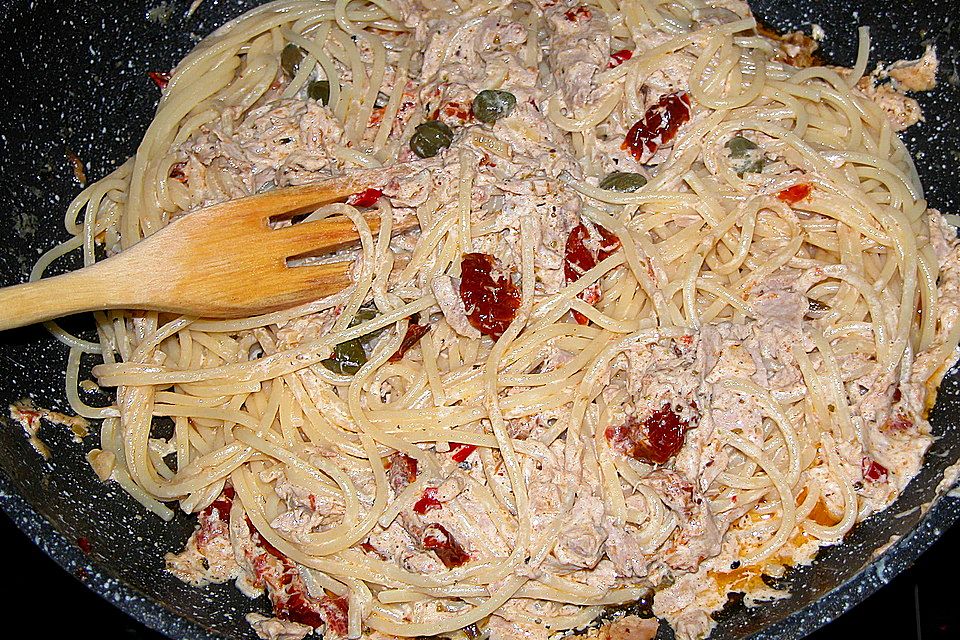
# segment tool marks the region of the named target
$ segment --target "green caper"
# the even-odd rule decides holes
[[[380,315],[378,311],[374,305],[368,303],[370,306],[361,306],[349,324],[349,327],[353,327],[365,322],[372,320]],[[371,338],[376,336],[383,332],[386,328],[382,328],[360,337],[366,337]]]
[[[472,107],[474,117],[481,122],[492,124],[498,120],[509,115],[516,106],[516,97],[510,92],[499,90],[483,90],[475,96]]]
[[[750,140],[740,135],[737,135],[730,139],[725,145],[730,152],[731,158],[738,159],[742,159],[747,157],[750,151],[758,149],[758,145]]]
[[[330,88],[330,83],[326,80],[317,80],[309,83],[307,91],[308,97],[318,101],[325,105],[329,104]]]
[[[342,375],[354,375],[367,360],[366,351],[364,344],[383,332],[387,328],[382,328],[359,337],[340,343],[334,347],[333,352],[330,358],[322,360],[321,364],[329,370]],[[369,304],[359,308],[355,315],[347,326],[354,327],[378,317],[379,313],[375,306]]]
[[[337,344],[334,348],[330,358],[322,360],[321,364],[330,371],[343,375],[355,375],[367,360],[366,352],[359,338],[355,338],[345,342]]]
[[[643,175],[636,173],[614,171],[601,180],[598,186],[602,189],[616,192],[625,193],[633,192],[642,187],[647,183],[647,179]]]
[[[736,163],[736,169],[737,175],[742,177],[746,173],[761,173],[766,162],[762,153],[757,144],[739,134],[730,139],[725,145],[730,152],[730,158],[741,162]]]
[[[449,147],[453,139],[453,132],[448,126],[439,121],[431,120],[417,126],[414,134],[410,140],[410,149],[420,158],[435,157],[442,148]]]
[[[297,45],[291,43],[285,46],[281,53],[281,67],[285,74],[289,77],[295,76],[304,57],[303,52]]]

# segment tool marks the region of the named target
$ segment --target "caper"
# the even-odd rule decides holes
[[[758,149],[758,145],[750,140],[740,135],[737,135],[730,139],[725,146],[729,149],[731,158],[738,159],[742,159],[747,157],[749,152]]]
[[[366,352],[359,338],[355,338],[336,345],[330,358],[322,360],[321,364],[330,371],[343,375],[355,375],[367,360]]]
[[[372,320],[380,314],[374,305],[370,304],[370,306],[361,306],[349,324],[349,327],[353,327],[365,322]],[[364,335],[371,336],[375,336],[385,330],[383,329],[379,329]]]
[[[730,139],[725,145],[730,152],[731,159],[741,161],[735,167],[737,175],[741,177],[746,173],[761,173],[766,162],[761,150],[756,143],[740,135],[737,135]]]
[[[289,77],[295,76],[304,57],[303,52],[297,45],[291,43],[285,46],[281,53],[281,67],[285,74]]]
[[[598,186],[602,189],[616,192],[625,193],[633,192],[642,187],[647,183],[647,179],[643,175],[636,173],[614,171],[601,180]]]
[[[354,375],[367,360],[364,342],[373,339],[386,329],[382,328],[359,337],[340,343],[334,347],[333,352],[330,358],[322,360],[321,364],[329,370],[342,375]],[[372,303],[359,308],[348,326],[353,327],[373,319],[380,314]]]
[[[474,116],[478,121],[491,124],[504,117],[508,116],[516,106],[516,97],[510,92],[499,90],[483,90],[475,96],[472,107]]]
[[[449,147],[453,139],[453,132],[448,126],[439,121],[431,120],[417,126],[414,134],[410,140],[410,149],[420,158],[435,157],[442,148]]]
[[[319,101],[321,104],[326,105],[329,103],[330,89],[330,83],[326,80],[317,80],[309,83],[307,93],[309,98]]]

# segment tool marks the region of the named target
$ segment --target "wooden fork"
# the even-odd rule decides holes
[[[347,273],[353,262],[337,262],[289,267],[286,260],[297,256],[328,253],[360,240],[353,222],[344,215],[273,229],[268,220],[302,214],[366,190],[374,180],[384,180],[384,175],[365,170],[354,175],[314,184],[283,188],[197,210],[179,218],[127,250],[88,267],[62,275],[0,289],[0,330],[23,326],[79,312],[122,308],[152,310],[206,317],[227,318],[254,315],[284,309],[335,293],[351,284]],[[371,216],[366,220],[375,234],[379,228],[379,218]],[[394,228],[396,233],[414,227],[416,221]]]

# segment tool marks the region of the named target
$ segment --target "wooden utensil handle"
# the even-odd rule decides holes
[[[121,307],[123,302],[114,298],[110,279],[106,271],[95,266],[53,277],[0,289],[0,331],[28,325],[79,312]]]

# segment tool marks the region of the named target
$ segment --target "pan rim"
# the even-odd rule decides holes
[[[192,640],[221,640],[225,636],[204,626],[134,588],[95,564],[46,517],[22,496],[12,480],[0,468],[0,508],[13,524],[69,576],[139,623],[173,640],[188,638]],[[929,508],[909,532],[894,542],[881,554],[872,558],[851,577],[835,586],[821,598],[744,639],[749,640],[798,640],[825,626],[864,601],[912,565],[942,534],[960,521],[960,496],[952,496],[949,491],[934,498]],[[82,571],[86,579],[80,580],[76,575]]]
[[[80,582],[109,603],[146,627],[172,638],[196,638],[203,640],[226,637],[184,614],[177,612],[162,601],[151,597],[113,576],[105,573],[105,569],[95,564],[71,541],[69,536],[22,495],[13,480],[0,469],[0,510],[39,548],[74,580],[78,569],[84,569],[89,579]],[[881,554],[870,559],[847,579],[833,586],[822,598],[802,607],[762,630],[743,637],[753,640],[777,639],[790,640],[811,634],[861,603],[910,566],[948,529],[960,521],[960,501],[948,495],[935,495],[927,510],[902,538],[892,544]],[[0,16],[7,17],[15,3],[11,0],[0,0]],[[889,509],[877,515],[890,514]]]

